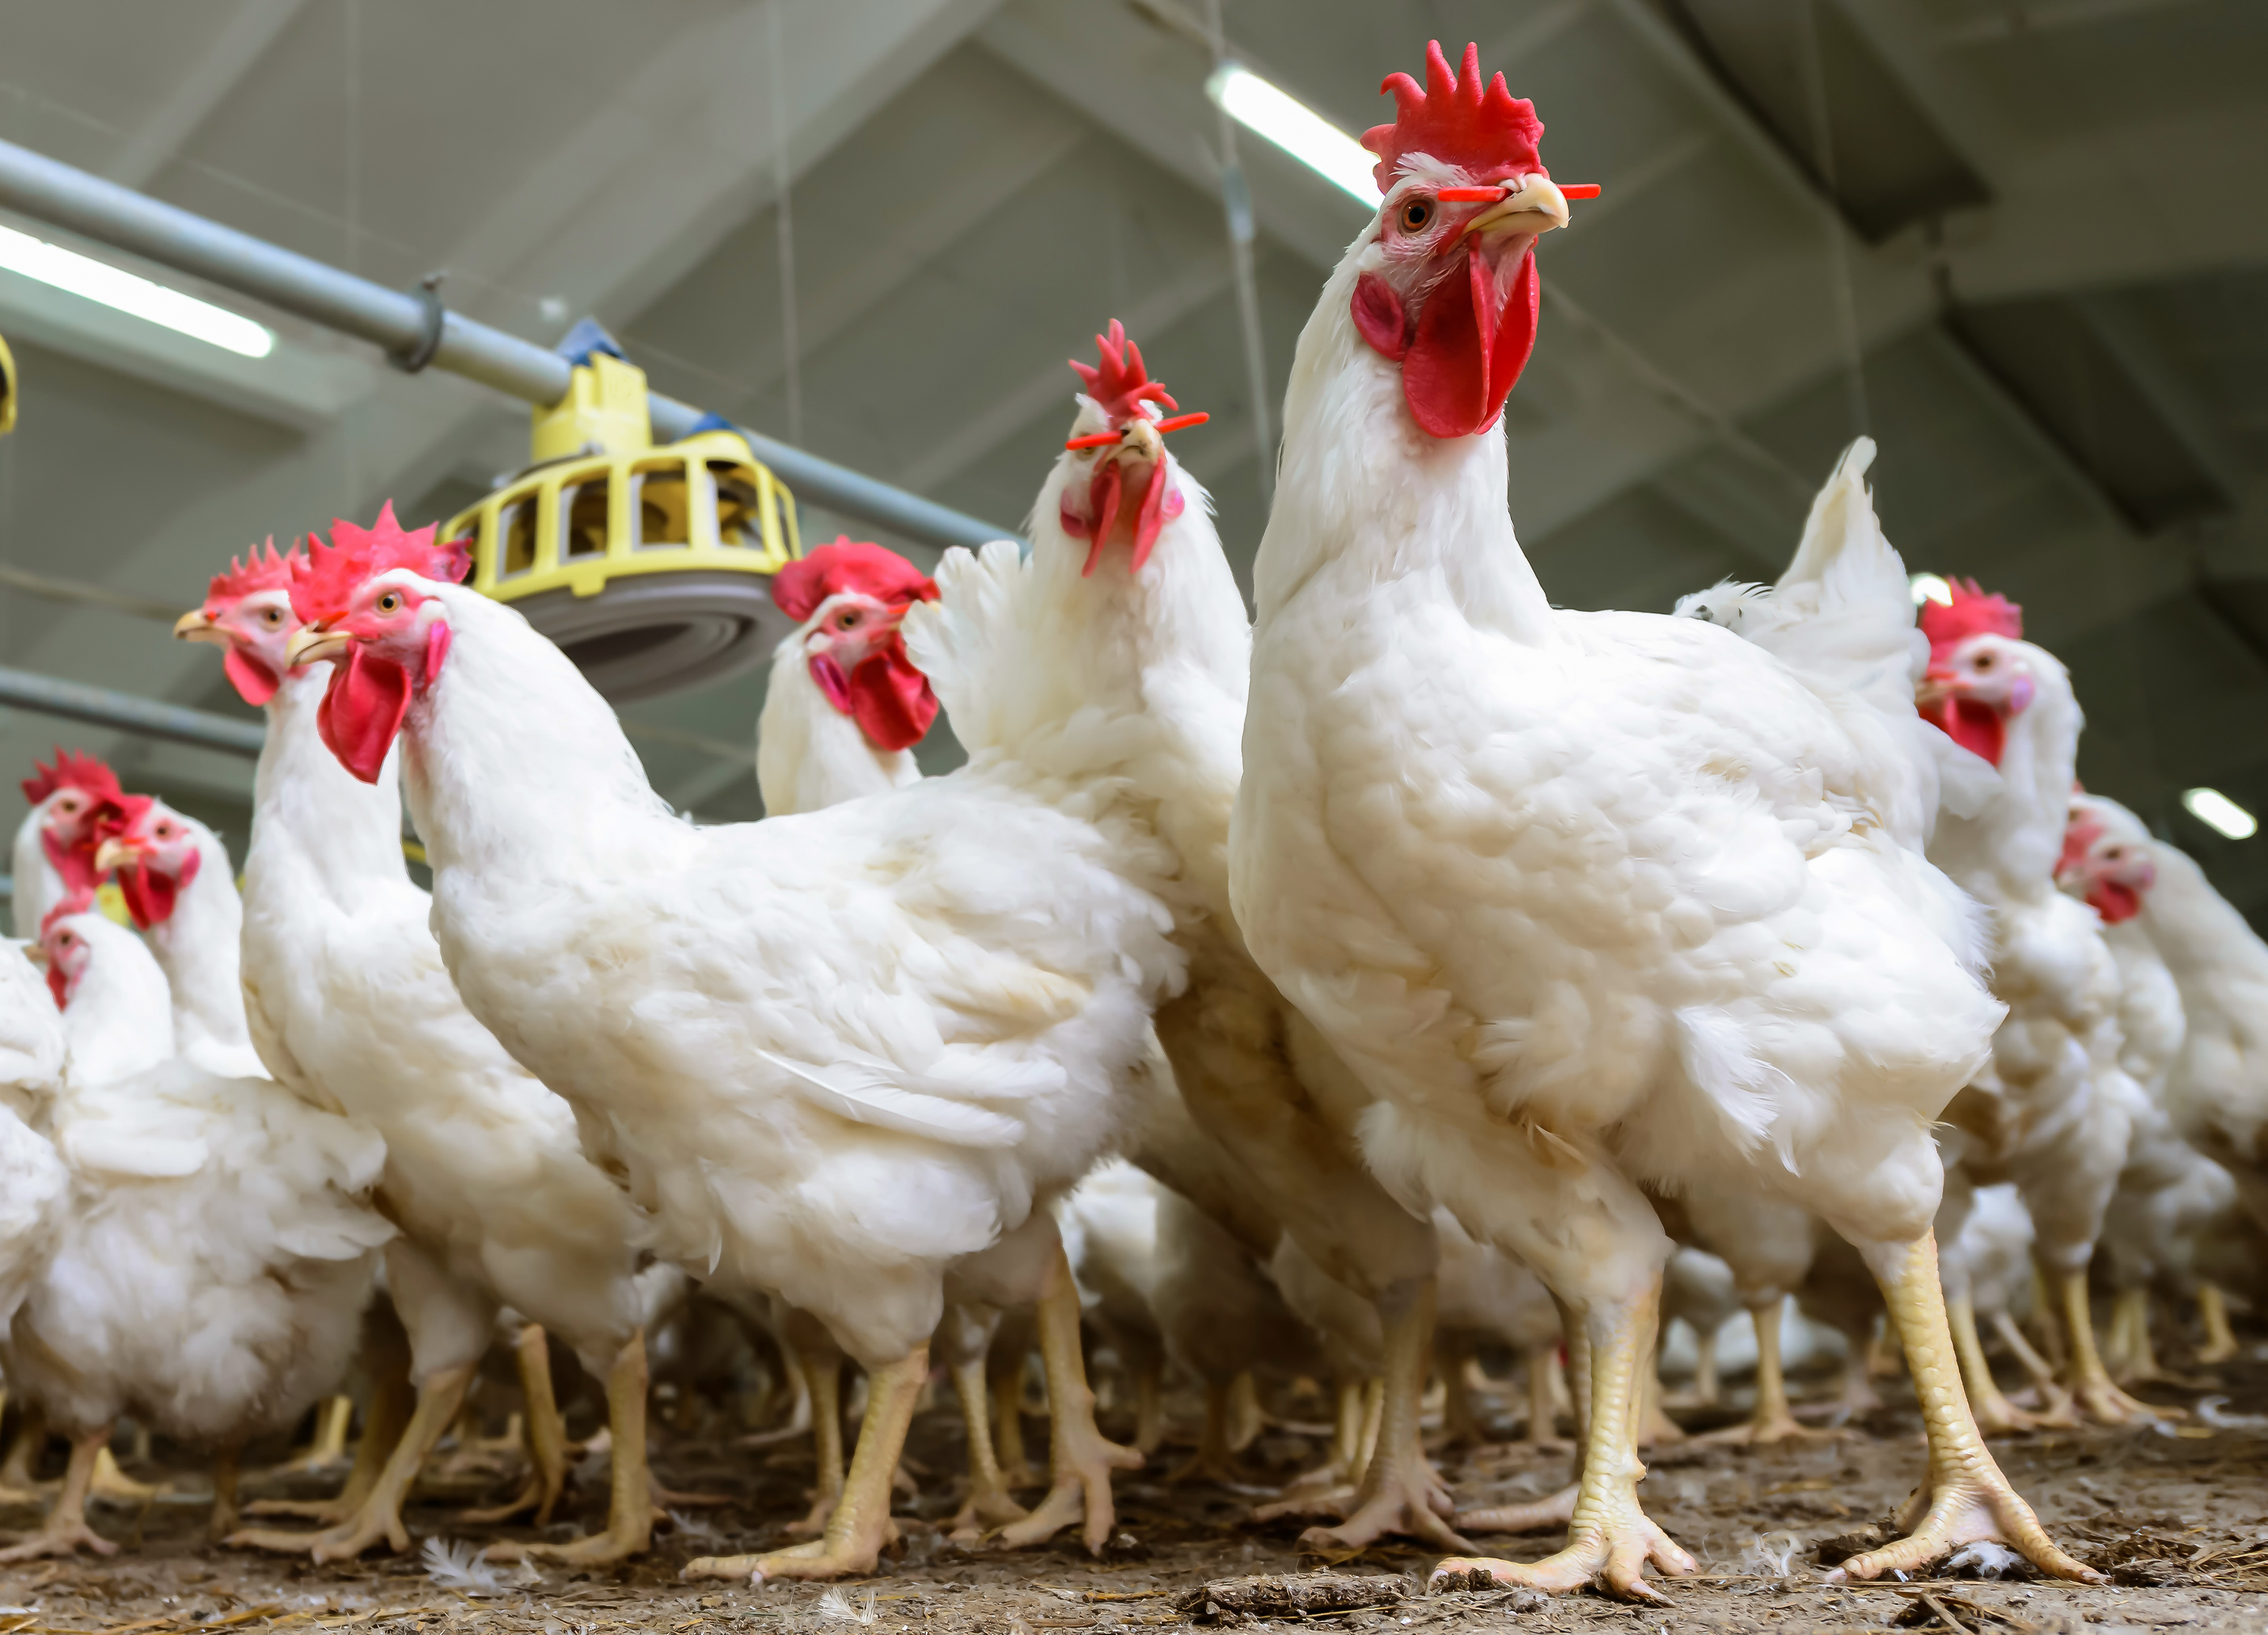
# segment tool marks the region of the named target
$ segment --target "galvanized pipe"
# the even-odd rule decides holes
[[[531,403],[549,406],[566,395],[571,365],[557,352],[442,308],[438,342],[431,330],[438,304],[431,292],[394,291],[11,144],[0,141],[0,204],[220,285],[375,345],[400,364],[441,368]],[[1013,533],[785,444],[742,429],[755,454],[803,500],[935,546],[975,546]],[[656,438],[671,441],[688,434],[703,411],[657,393],[649,401]]]
[[[81,684],[18,669],[0,667],[0,704],[251,757],[260,755],[264,740],[264,726],[183,706],[162,703],[107,689]]]

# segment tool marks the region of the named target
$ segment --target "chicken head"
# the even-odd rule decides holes
[[[269,702],[290,668],[284,648],[300,623],[290,603],[291,564],[300,557],[297,548],[279,555],[271,536],[265,543],[265,556],[255,547],[243,561],[232,559],[228,571],[211,578],[203,605],[181,616],[173,628],[177,638],[213,643],[225,648],[224,667],[229,680],[247,703],[257,708]]]
[[[122,792],[114,771],[98,757],[57,748],[52,766],[35,762],[36,777],[23,781],[22,790],[36,817],[42,849],[69,892],[92,891],[101,876],[93,857],[99,839],[97,830],[104,813],[120,798]]]
[[[771,582],[774,602],[799,623],[799,635],[811,678],[835,709],[856,720],[870,741],[886,752],[909,748],[924,736],[939,707],[927,678],[909,659],[899,626],[912,603],[938,600],[936,584],[908,561],[878,544],[850,541],[844,535],[782,570]]]

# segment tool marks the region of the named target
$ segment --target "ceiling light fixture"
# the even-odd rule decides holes
[[[0,226],[0,268],[254,359],[268,356],[275,347],[276,335],[264,326],[214,305],[120,269],[11,229]]]
[[[2254,815],[2220,791],[2208,787],[2198,787],[2186,790],[2181,798],[2186,809],[2203,823],[2231,840],[2248,840],[2257,832],[2258,823]]]
[[[1381,195],[1373,173],[1378,159],[1355,139],[1279,88],[1234,62],[1223,63],[1206,81],[1207,92],[1230,116],[1357,199],[1367,210],[1376,208]]]
[[[1929,601],[1950,606],[1952,600],[1952,592],[1949,584],[1942,576],[1929,572],[1918,572],[1911,575],[1910,585],[1913,601],[1918,608]]]

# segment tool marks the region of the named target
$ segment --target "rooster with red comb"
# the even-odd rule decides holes
[[[97,756],[57,748],[51,765],[35,762],[35,775],[21,783],[24,797],[31,809],[16,831],[12,856],[14,890],[11,910],[18,936],[34,937],[48,913],[73,892],[93,889],[101,875],[94,862],[102,814],[123,794],[114,772]]]
[[[1920,620],[1932,652],[1917,698],[1924,718],[1999,771],[1995,795],[1973,815],[1945,814],[1931,843],[1929,856],[1992,913],[1992,986],[2009,1008],[1988,1066],[1950,1109],[1962,1161],[1982,1179],[2013,1179],[2037,1228],[2034,1251],[2067,1341],[2066,1387],[2080,1411],[2102,1423],[2125,1424],[2175,1417],[2119,1388],[2098,1350],[2088,1272],[2137,1132],[2148,1134],[2149,1096],[2125,1069],[2119,968],[2095,916],[2056,887],[2083,718],[2066,667],[2024,635],[2021,608],[1969,580],[1952,580],[1950,602],[1926,604]],[[1965,1363],[1974,1374],[1984,1370],[1982,1345],[1970,1345],[1961,1267],[1949,1265],[1946,1282]],[[2034,1422],[1978,1377],[1975,1393],[2011,1429]]]
[[[1049,1264],[1047,1208],[1115,1140],[1147,1057],[1149,1011],[1182,980],[1167,902],[1172,861],[1141,832],[1123,772],[1149,739],[1127,684],[1108,685],[1117,654],[1017,588],[1012,542],[987,547],[989,595],[917,604],[906,617],[946,627],[937,655],[914,654],[943,697],[958,686],[988,723],[1017,723],[956,771],[809,814],[712,828],[687,825],[656,796],[613,712],[567,658],[507,608],[441,578],[418,551],[385,541],[318,549],[294,579],[291,664],[335,664],[320,727],[350,772],[371,779],[399,738],[403,785],[434,870],[432,931],[465,1005],[526,1068],[572,1104],[585,1139],[647,1211],[647,1241],[663,1258],[731,1289],[769,1292],[819,1317],[869,1373],[871,1396],[843,1492],[820,1541],[785,1550],[689,1564],[694,1576],[825,1578],[872,1571],[888,1534],[891,1477],[921,1388],[947,1278],[982,1288]],[[1108,1539],[1108,1459],[1057,1472],[1098,1548]],[[1067,670],[1042,668],[1030,639],[1040,629],[1077,658]]]
[[[1868,814],[1868,759],[1856,725],[1778,658],[1704,620],[1552,608],[1514,536],[1501,410],[1535,338],[1538,238],[1568,222],[1566,196],[1543,171],[1534,111],[1483,73],[1472,48],[1457,68],[1433,45],[1424,85],[1391,78],[1398,117],[1365,139],[1381,158],[1385,196],[1328,282],[1293,357],[1277,498],[1256,558],[1253,669],[1229,867],[1234,911],[1255,959],[1353,1070],[1375,1101],[1360,1125],[1365,1153],[1388,1187],[1411,1207],[1445,1206],[1476,1236],[1527,1261],[1568,1311],[1570,1353],[1587,1356],[1588,1412],[1565,1549],[1542,1561],[1448,1560],[1440,1572],[1566,1592],[1594,1584],[1629,1598],[1658,1598],[1645,1572],[1692,1572],[1694,1559],[1643,1513],[1633,1430],[1669,1243],[1644,1189],[1733,1176],[1822,1217],[1860,1250],[1881,1285],[1923,1392],[1930,1456],[1899,1539],[1843,1564],[1842,1578],[1911,1571],[1975,1539],[1999,1538],[2058,1576],[2096,1576],[2055,1545],[1985,1449],[1956,1381],[1931,1228],[1944,1176],[1929,1127],[1986,1056],[2001,1011],[1924,908],[1948,895],[1946,881]]]
[[[544,1330],[556,1335],[607,1387],[615,1452],[608,1528],[584,1540],[532,1548],[585,1565],[625,1560],[646,1548],[652,1511],[644,1457],[645,1359],[642,1327],[681,1283],[669,1268],[637,1271],[630,1203],[581,1149],[571,1112],[464,1010],[429,930],[430,900],[409,879],[401,851],[397,770],[382,748],[367,780],[350,774],[328,748],[334,692],[357,710],[385,711],[400,679],[378,667],[335,678],[328,664],[299,665],[290,650],[300,626],[290,587],[303,555],[269,550],[214,578],[204,602],[177,622],[177,636],[220,646],[230,681],[269,719],[255,784],[254,838],[247,857],[242,954],[246,1004],[261,1056],[277,1079],[305,1099],[365,1118],[388,1143],[378,1193],[401,1234],[387,1248],[390,1293],[409,1332],[417,1405],[397,1446],[372,1434],[346,1494],[313,1507],[321,1531],[249,1530],[236,1543],[335,1560],[409,1543],[401,1510],[428,1454],[455,1418],[504,1304],[530,1322],[517,1349],[528,1405],[533,1470],[527,1490],[504,1513],[548,1517],[564,1488],[567,1443],[551,1389]],[[403,531],[388,506],[371,529],[335,525],[338,551],[382,552],[453,579],[463,557],[426,529]]]

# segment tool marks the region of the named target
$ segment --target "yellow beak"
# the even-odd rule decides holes
[[[1471,218],[1465,225],[1465,234],[1505,231],[1539,233],[1568,225],[1569,215],[1567,203],[1559,188],[1547,177],[1531,173],[1523,178],[1520,188]]]
[[[187,640],[221,639],[216,632],[213,621],[200,608],[185,613],[176,622],[173,630],[176,638]]]
[[[50,964],[50,958],[44,946],[37,942],[28,942],[23,945],[23,953],[36,966],[43,968]]]
[[[138,856],[136,847],[122,837],[111,837],[100,843],[95,854],[94,864],[98,873],[107,873],[121,866],[132,865]]]
[[[348,634],[310,625],[300,628],[287,641],[284,655],[287,666],[295,668],[315,662],[342,658],[351,646],[353,638]]]

